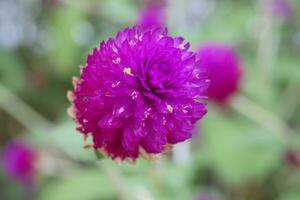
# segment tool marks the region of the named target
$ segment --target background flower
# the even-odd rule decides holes
[[[213,198],[210,194],[206,193],[202,193],[198,195],[195,200],[215,200],[215,198]]]
[[[225,104],[233,94],[235,94],[239,90],[242,72],[240,59],[237,53],[233,48],[226,44],[218,43],[210,43],[202,45],[199,51],[199,56],[201,60],[201,64],[206,68],[211,82],[207,92],[209,98],[221,104]]]
[[[269,1],[269,11],[272,16],[276,17],[280,17],[284,19],[285,19],[291,16],[292,12],[293,12],[293,8],[291,2],[288,0],[273,0]]]
[[[160,27],[165,27],[166,25],[166,0],[148,0],[142,9],[139,14],[138,25],[145,29],[149,28]]]
[[[4,169],[7,174],[10,178],[14,179],[23,183],[31,185],[33,183],[35,176],[36,171],[35,170],[35,163],[37,160],[37,154],[33,149],[23,142],[19,141],[13,141],[8,144],[7,145],[3,152],[3,161],[2,159]]]

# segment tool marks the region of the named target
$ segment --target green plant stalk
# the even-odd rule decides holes
[[[260,3],[261,11],[259,15],[259,22],[258,27],[259,25],[258,38],[257,60],[257,64],[260,70],[261,79],[263,83],[270,84],[272,83],[272,71],[274,64],[274,60],[278,51],[278,46],[280,38],[281,37],[276,37],[274,26],[274,21],[271,15],[267,14],[269,8],[268,8],[270,4],[270,0],[262,0],[264,1],[259,1]]]
[[[279,102],[279,109],[278,111],[281,117],[282,116],[287,121],[291,119],[294,115],[297,110],[297,106],[298,108],[300,105],[300,93],[297,91],[300,91],[300,83],[298,78],[295,79],[297,80],[293,79],[291,80],[285,89],[281,96],[281,98]]]
[[[286,122],[273,113],[261,107],[254,102],[241,95],[231,101],[230,105],[232,109],[248,118],[252,121],[258,124],[262,127],[279,137],[282,141],[283,143],[288,144],[289,142],[290,137],[294,135],[294,131],[286,124]]]
[[[113,166],[109,166],[105,163],[102,163],[98,162],[99,167],[103,170],[111,182],[116,188],[118,192],[119,198],[122,200],[132,200],[134,199],[129,189],[126,184],[124,179],[120,172]]]
[[[45,118],[18,97],[5,87],[4,86],[0,84],[0,108],[9,114],[13,117],[23,125],[30,131],[34,132],[43,130],[47,130],[51,128],[52,124]]]

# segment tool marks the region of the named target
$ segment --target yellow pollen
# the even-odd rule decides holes
[[[131,68],[129,67],[125,67],[123,71],[124,73],[128,75],[132,75],[131,72]]]

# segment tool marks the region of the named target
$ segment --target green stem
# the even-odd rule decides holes
[[[272,84],[272,72],[274,65],[274,59],[276,59],[276,56],[278,52],[278,48],[280,41],[280,34],[277,35],[276,32],[275,26],[276,24],[272,16],[268,14],[269,5],[271,4],[270,0],[262,0],[264,1],[260,1],[260,7],[259,22],[258,27],[259,25],[258,39],[257,60],[257,64],[260,70],[261,79],[263,83],[267,84],[268,86]]]
[[[51,127],[51,123],[45,118],[19,98],[6,88],[2,85],[0,83],[0,108],[9,114],[17,120],[22,124],[29,130],[34,132],[38,130],[46,130],[50,128]]]
[[[297,107],[300,106],[300,93],[297,91],[300,91],[300,83],[298,77],[296,79],[292,79],[282,94],[281,97],[279,104],[279,113],[284,119],[288,120],[292,118],[297,110]]]
[[[105,172],[105,173],[111,182],[116,188],[118,192],[119,198],[122,200],[130,200],[134,199],[132,195],[131,195],[127,186],[124,179],[118,170],[112,166],[106,166],[106,163],[99,163],[99,164],[101,167]]]
[[[250,100],[245,97],[240,95],[231,102],[231,107],[237,112],[245,116],[251,120],[272,133],[273,133],[280,137],[284,143],[287,143],[289,138],[294,132],[286,123],[286,122],[271,112],[267,110],[266,110]]]

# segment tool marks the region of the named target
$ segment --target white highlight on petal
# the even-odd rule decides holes
[[[117,82],[112,83],[112,88],[113,88],[117,87],[120,83],[120,81],[115,81]]]
[[[137,98],[138,94],[138,92],[137,91],[133,91],[131,94],[131,96],[133,100]]]
[[[124,106],[123,106],[118,110],[118,114],[119,114],[123,113],[125,109],[124,110]]]
[[[167,104],[167,110],[172,113],[174,109],[171,105]]]
[[[186,114],[187,113],[188,113],[187,107],[188,109],[189,107],[190,106],[187,105],[183,106],[182,111],[182,112]]]
[[[113,45],[112,46],[112,50],[116,53],[118,53],[118,49]]]
[[[144,112],[145,118],[148,118],[150,114],[151,108],[149,108]]]
[[[134,40],[130,40],[129,43],[130,48],[131,47],[135,46],[136,42]]]
[[[162,120],[163,125],[166,125],[167,121],[165,117],[163,117]]]
[[[184,114],[188,113],[188,111],[184,109],[182,109],[183,113],[186,113]]]
[[[115,64],[120,64],[121,60],[121,59],[122,58],[118,57],[113,60],[111,61]]]

